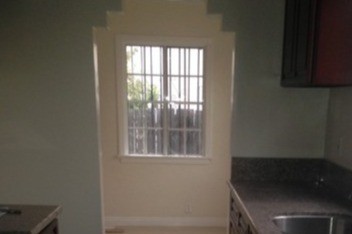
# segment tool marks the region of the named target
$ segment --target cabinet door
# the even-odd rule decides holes
[[[249,218],[245,211],[236,198],[235,193],[234,195],[232,191],[230,193],[230,215],[229,220],[230,218],[229,227],[229,234],[254,234],[254,233],[250,224]]]
[[[282,84],[284,86],[306,86],[311,83],[310,79],[312,71],[313,48],[315,17],[315,10],[316,0],[286,0],[285,15],[284,45],[283,50]]]
[[[55,220],[54,220],[46,227],[39,233],[41,234],[58,234],[58,222],[56,218]]]
[[[320,86],[333,86],[352,85],[352,0],[320,0],[318,3],[317,26],[316,34],[317,34],[316,42],[315,61],[314,65],[315,71],[313,83]]]

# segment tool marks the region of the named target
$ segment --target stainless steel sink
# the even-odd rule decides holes
[[[281,230],[282,233],[289,234],[352,234],[352,216],[344,215],[313,215],[282,215],[274,217],[273,221],[277,227]]]

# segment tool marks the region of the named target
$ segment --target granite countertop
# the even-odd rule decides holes
[[[56,219],[58,215],[62,210],[60,206],[49,206],[27,205],[14,205],[0,204],[0,207],[7,207],[14,210],[20,210],[20,214],[6,214],[0,217],[0,233],[8,233],[31,234],[36,234],[38,233],[55,219]]]
[[[253,182],[249,181],[245,182],[237,182],[230,182],[230,186],[234,191],[235,195],[238,197],[244,208],[250,217],[252,223],[259,234],[281,234],[280,230],[276,227],[272,221],[272,218],[277,215],[286,214],[312,214],[316,213],[323,214],[347,214],[352,215],[352,210],[342,203],[331,197],[323,195],[318,190],[303,186],[300,184],[292,184],[273,182]]]

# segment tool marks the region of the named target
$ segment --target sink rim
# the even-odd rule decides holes
[[[302,233],[308,234],[313,233],[341,233],[339,234],[346,233],[345,230],[351,230],[352,220],[352,215],[349,213],[297,213],[293,214],[281,214],[277,215],[272,218],[272,224],[276,226],[282,233],[289,233],[293,234]],[[339,232],[335,231],[339,230]],[[347,232],[350,233],[350,231]]]
[[[352,214],[342,213],[294,213],[290,214],[279,214],[272,217],[272,221],[286,219],[305,218],[309,219],[320,218],[329,218],[327,219],[334,218],[352,219]]]
[[[272,223],[283,233],[317,233],[348,233],[346,232],[341,232],[341,229],[335,229],[338,227],[343,227],[342,231],[346,228],[351,228],[352,222],[352,215],[349,213],[299,213],[294,214],[281,214],[277,215],[272,218]],[[336,230],[340,230],[340,232],[335,232]],[[318,228],[316,227],[319,223]]]

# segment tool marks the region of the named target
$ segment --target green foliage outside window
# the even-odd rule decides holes
[[[159,100],[160,93],[158,87],[154,85],[149,84],[144,84],[143,80],[134,78],[134,76],[133,75],[128,75],[127,80],[127,89],[128,95],[127,95],[129,103],[133,103],[132,105],[134,109],[140,109],[144,102],[144,104]],[[126,56],[127,54],[127,64],[133,66],[132,62],[131,64],[131,59],[133,55],[138,51],[135,47],[132,51],[127,51]],[[128,66],[127,67],[127,73],[130,74],[132,71],[132,67]]]
[[[127,83],[128,99],[131,102],[133,102],[135,107],[141,107],[142,104],[145,103],[156,101],[158,101],[160,94],[158,88],[154,85],[150,85],[144,88],[143,81],[137,79],[133,79],[133,76],[129,76],[127,79]]]

